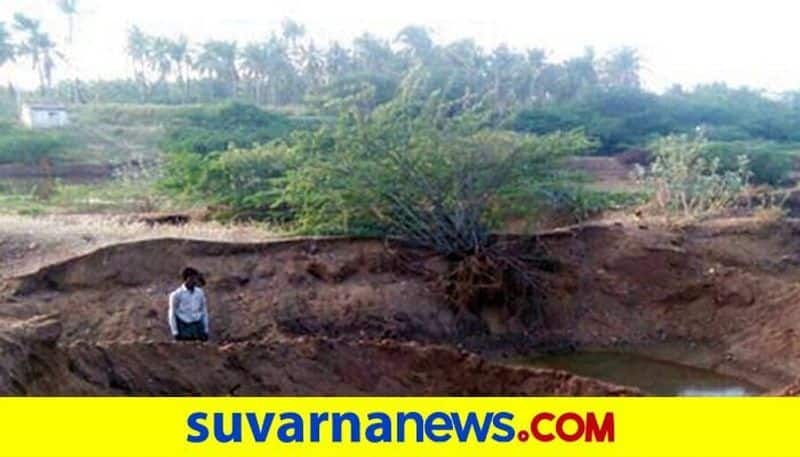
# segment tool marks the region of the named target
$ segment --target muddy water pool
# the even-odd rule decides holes
[[[538,367],[560,369],[584,376],[600,379],[617,384],[637,387],[648,395],[665,396],[748,396],[761,394],[764,389],[739,379],[726,376],[710,370],[669,362],[631,353],[613,352],[577,352],[568,354],[541,356],[527,359],[526,364]]]

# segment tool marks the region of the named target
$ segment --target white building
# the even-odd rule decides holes
[[[26,103],[22,105],[20,113],[20,121],[26,126],[33,129],[59,128],[69,125],[69,117],[65,106],[56,104],[30,104]]]

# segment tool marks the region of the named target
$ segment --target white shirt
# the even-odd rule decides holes
[[[178,331],[176,317],[182,321],[188,323],[203,321],[205,332],[209,333],[209,325],[206,298],[203,291],[200,287],[195,287],[192,292],[183,285],[170,294],[169,299],[169,307],[168,318],[171,331],[173,335],[177,335]]]

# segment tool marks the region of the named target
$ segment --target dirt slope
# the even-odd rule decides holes
[[[552,326],[578,345],[646,344],[661,341],[688,342],[687,350],[666,357],[746,378],[766,387],[773,387],[789,381],[800,374],[800,294],[800,225],[794,220],[774,224],[746,219],[719,221],[674,231],[643,229],[633,226],[586,227],[551,243],[549,248],[559,253],[572,264],[571,272],[559,278],[560,284],[551,300]]]
[[[333,239],[241,244],[164,239],[114,245],[5,282],[0,307],[0,344],[6,345],[0,363],[7,373],[0,380],[0,393],[173,394],[301,394],[322,393],[439,394],[466,393],[590,394],[633,393],[607,384],[547,370],[533,370],[497,365],[464,352],[460,348],[492,358],[549,347],[634,346],[642,350],[675,341],[682,349],[657,356],[738,376],[775,390],[800,375],[800,263],[797,221],[768,224],[753,220],[725,220],[677,230],[606,223],[546,232],[537,237],[551,257],[561,260],[561,268],[549,279],[545,328],[528,328],[489,305],[481,317],[451,309],[429,279],[399,260],[398,252],[413,254],[427,271],[442,271],[449,266],[442,259],[372,240]],[[176,273],[188,263],[206,272],[211,305],[213,342],[203,345],[181,345],[170,343],[165,327],[165,295],[176,286]],[[509,238],[506,242],[527,246],[523,239]]]
[[[639,391],[559,371],[506,366],[488,362],[473,354],[444,347],[386,341],[345,341],[314,337],[283,338],[227,344],[199,343],[178,344],[163,342],[77,342],[58,345],[60,326],[55,318],[35,318],[6,327],[0,334],[0,394],[27,395],[549,395],[637,395]]]

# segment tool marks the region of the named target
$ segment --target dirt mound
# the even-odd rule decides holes
[[[428,271],[444,271],[452,265],[435,256],[374,240],[340,239],[307,239],[268,243],[226,243],[173,239],[152,240],[111,246],[8,281],[0,301],[0,327],[14,335],[1,363],[11,375],[0,383],[4,392],[49,393],[232,393],[395,393],[599,393],[595,384],[528,370],[523,373],[462,354],[461,348],[490,358],[524,354],[547,348],[614,347],[656,348],[663,343],[678,342],[681,349],[655,355],[660,358],[737,376],[771,390],[788,384],[800,374],[800,238],[798,221],[767,224],[751,219],[716,221],[678,230],[607,223],[568,228],[537,234],[538,247],[561,264],[548,278],[543,327],[526,327],[490,304],[477,315],[451,308],[432,281],[399,259],[411,256]],[[166,332],[165,297],[177,284],[177,273],[188,264],[205,272],[211,305],[212,341],[205,345],[175,345]],[[56,313],[59,333],[48,340],[21,328]],[[33,360],[57,361],[54,374],[43,377]],[[528,250],[530,238],[508,237],[503,241]],[[177,361],[185,358],[194,371],[185,371]]]
[[[638,393],[635,389],[624,388],[558,371],[513,367],[487,362],[474,354],[460,353],[448,348],[397,343],[392,341],[372,342],[351,342],[301,337],[296,339],[271,341],[257,341],[224,345],[122,344],[86,346],[78,345],[68,348],[69,358],[75,362],[72,370],[97,389],[90,393],[159,394],[184,393],[216,395],[417,395],[629,395]],[[210,376],[196,376],[200,371]]]
[[[56,344],[62,331],[58,319],[46,316],[40,316],[26,321],[12,322],[0,320],[0,393],[5,394],[23,393],[27,391],[27,385],[29,380],[37,377],[47,365],[46,359],[50,358],[56,351]]]
[[[46,267],[33,274],[10,280],[7,285],[9,297],[0,309],[0,316],[27,318],[37,315],[63,311],[64,340],[119,341],[137,340],[169,341],[165,328],[165,298],[179,283],[178,272],[189,264],[205,273],[210,298],[214,337],[217,342],[245,341],[272,333],[285,333],[294,335],[319,334],[331,337],[345,335],[436,341],[453,340],[464,325],[457,322],[456,314],[416,274],[403,272],[395,257],[382,242],[370,240],[330,239],[243,244],[165,239],[114,245],[65,262]]]
[[[140,342],[75,343],[57,346],[60,329],[57,320],[39,318],[14,325],[0,335],[0,365],[0,394],[25,395],[420,395],[638,395],[637,389],[621,387],[559,371],[506,366],[486,361],[473,354],[448,348],[390,341],[343,341],[320,338],[286,338],[219,345],[203,343],[185,344]]]

